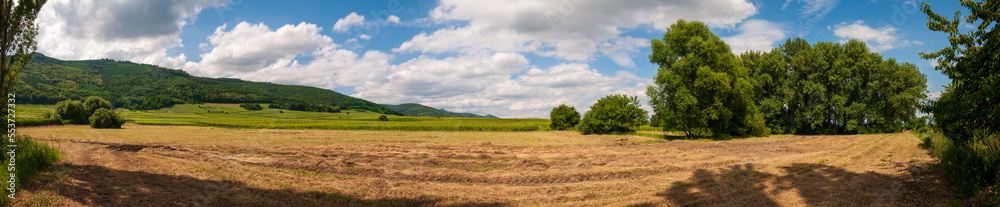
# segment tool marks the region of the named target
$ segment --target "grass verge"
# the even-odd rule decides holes
[[[14,173],[16,177],[15,181],[13,185],[17,191],[15,193],[21,190],[21,186],[26,184],[43,170],[51,165],[60,158],[60,153],[57,149],[53,148],[46,144],[37,142],[30,137],[24,136],[16,136],[13,144],[17,145],[14,158]],[[9,168],[11,160],[10,154],[5,153],[11,149],[6,149],[2,156],[3,160],[0,164],[5,168],[3,173],[0,173],[0,179],[4,182],[3,197],[0,197],[0,206],[5,206],[11,201],[8,196],[11,192],[5,188],[13,186],[7,181],[11,180]],[[8,139],[3,139],[3,146],[11,144]]]

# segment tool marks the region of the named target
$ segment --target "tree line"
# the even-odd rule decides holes
[[[650,61],[660,66],[654,84],[648,87],[649,104],[653,109],[650,125],[669,131],[680,131],[687,137],[737,137],[766,136],[770,134],[843,134],[900,132],[907,122],[922,122],[915,115],[925,97],[926,78],[915,65],[886,58],[869,50],[865,43],[855,40],[843,42],[819,42],[812,45],[802,38],[790,38],[784,43],[768,52],[750,51],[734,56],[729,46],[702,22],[680,20],[668,28],[663,38],[651,40],[652,52]],[[562,106],[552,109],[552,129],[568,129],[580,123],[576,128],[585,134],[626,132],[646,123],[646,113],[634,97],[611,95],[598,100],[582,118],[573,108]]]
[[[898,62],[892,58],[886,59],[871,50],[862,41],[852,40],[844,42],[819,42],[812,45],[802,38],[790,38],[784,43],[768,52],[751,51],[735,56],[727,44],[714,34],[701,22],[680,20],[669,28],[663,38],[653,40],[650,61],[660,66],[655,82],[647,91],[654,114],[651,122],[667,130],[684,132],[688,137],[751,136],[765,136],[772,133],[783,134],[844,134],[900,132],[905,123],[915,119],[915,115],[926,95],[926,78],[914,64]]]

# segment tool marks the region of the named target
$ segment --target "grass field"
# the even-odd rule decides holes
[[[365,111],[351,110],[346,110],[339,113],[328,113],[308,112],[273,109],[267,109],[255,111],[248,111],[233,104],[180,104],[172,107],[157,110],[141,111],[133,111],[122,109],[116,109],[126,120],[133,123],[143,125],[213,126],[231,128],[271,129],[330,129],[353,130],[396,130],[419,131],[531,131],[548,129],[549,120],[545,119],[493,119],[485,118],[429,117],[412,117],[388,115],[389,121],[378,121],[379,114]],[[53,105],[24,105],[25,111],[20,113],[26,116],[41,116],[46,111],[53,111]]]
[[[34,137],[59,149],[65,155],[52,172],[42,175],[38,181],[24,187],[15,205],[104,206],[409,206],[417,205],[516,206],[910,206],[970,206],[970,201],[954,200],[951,187],[936,169],[927,167],[934,159],[918,146],[920,139],[909,133],[842,136],[776,136],[723,141],[671,141],[631,135],[583,135],[570,131],[534,131],[522,132],[241,129],[194,126],[154,126],[129,124],[120,129],[93,129],[86,126],[23,127],[19,132]]]

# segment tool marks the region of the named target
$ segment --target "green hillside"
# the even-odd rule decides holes
[[[476,114],[468,113],[457,113],[448,111],[441,109],[437,109],[419,104],[413,103],[405,103],[407,104],[394,105],[382,104],[392,110],[402,113],[407,116],[416,116],[439,117],[454,117],[477,118],[499,118],[492,115],[481,116]]]
[[[18,103],[51,104],[68,99],[78,99],[89,96],[99,96],[110,101],[117,107],[135,110],[146,110],[157,109],[183,103],[276,103],[286,109],[295,110],[333,112],[329,109],[362,110],[387,114],[404,115],[389,108],[369,101],[348,96],[329,90],[304,86],[284,85],[227,78],[211,78],[195,77],[181,70],[169,69],[151,65],[104,59],[99,60],[65,61],[52,58],[36,53],[31,61],[20,73],[17,85],[12,91],[18,95]]]

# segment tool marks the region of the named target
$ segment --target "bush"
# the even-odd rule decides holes
[[[582,134],[597,134],[624,133],[632,131],[632,128],[646,124],[647,112],[641,108],[636,96],[630,97],[623,95],[609,95],[598,100],[584,116],[577,128]]]
[[[111,103],[99,97],[95,96],[91,96],[87,98],[86,98],[83,103],[83,107],[86,112],[85,117],[89,117],[98,109],[104,108],[105,109],[112,109],[112,107]]]
[[[575,107],[570,107],[563,104],[553,109],[550,115],[551,124],[550,122],[550,128],[554,130],[564,130],[572,128],[577,125],[580,121],[580,114],[576,111]]]
[[[121,126],[125,121],[117,113],[113,111],[108,109],[101,108],[96,110],[94,114],[89,118],[91,128],[121,128]]]
[[[941,167],[951,175],[957,188],[960,197],[968,197],[977,195],[979,193],[990,193],[982,191],[991,187],[995,189],[1000,188],[1000,137],[994,134],[990,136],[978,135],[969,142],[964,144],[956,143],[953,138],[949,138],[940,132],[936,132],[929,135],[928,139],[924,145],[929,145],[934,155],[939,158]],[[995,204],[1000,204],[1000,199],[994,190],[991,201]]]
[[[32,138],[23,136],[17,136],[14,143],[8,143],[8,139],[2,139],[3,146],[10,144],[17,144],[16,162],[14,164],[17,179],[16,182],[17,186],[23,186],[35,176],[44,169],[48,167],[60,158],[60,152],[46,144],[35,142]],[[10,166],[8,154],[2,152],[0,165],[7,169]],[[0,180],[4,180],[6,187],[10,178],[8,173],[0,173]],[[7,196],[0,196],[0,204],[7,204],[9,201]]]
[[[389,120],[387,116],[386,115],[382,115],[378,117],[378,120],[383,121],[387,121]]]
[[[80,101],[64,100],[66,101],[61,101],[56,104],[56,114],[63,119],[68,120],[73,124],[88,124],[87,119],[88,117],[82,103]]]
[[[260,110],[264,109],[259,105],[261,104],[253,103],[242,103],[244,104],[240,104],[240,107],[245,109],[248,110]]]

